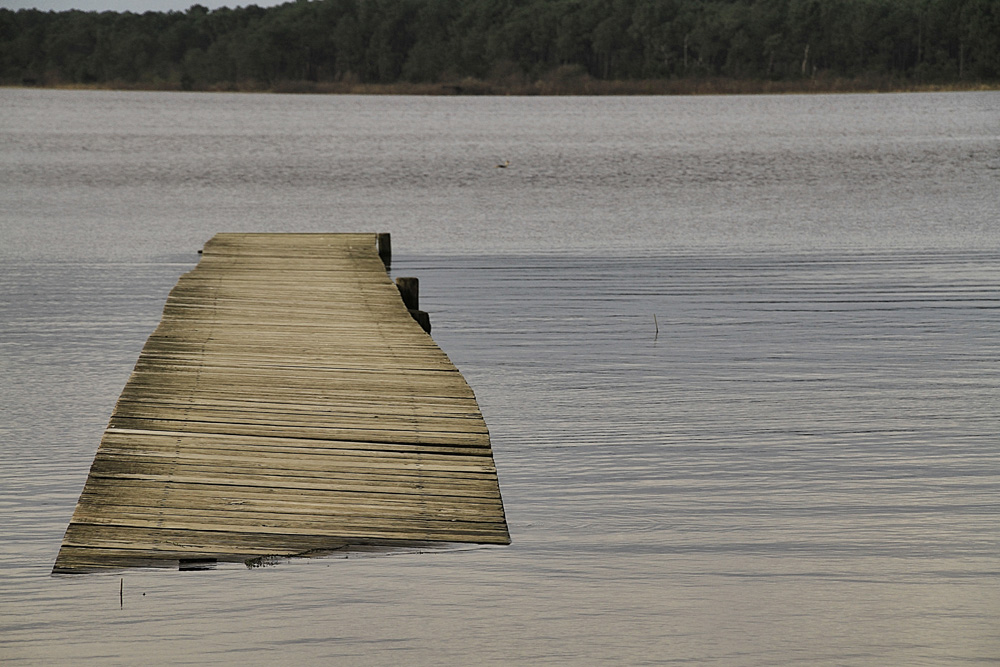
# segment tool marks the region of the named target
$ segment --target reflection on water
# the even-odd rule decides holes
[[[5,175],[27,162],[41,165],[18,182],[28,190],[0,189],[6,209],[0,278],[0,366],[5,376],[0,427],[0,661],[17,664],[265,664],[278,655],[303,663],[399,664],[972,664],[997,659],[998,493],[1000,247],[988,213],[996,172],[975,167],[991,150],[969,97],[764,98],[747,102],[745,123],[720,111],[721,100],[579,102],[508,100],[487,120],[437,101],[384,100],[379,108],[399,129],[351,114],[362,102],[251,96],[164,96],[164,123],[191,116],[190,133],[145,128],[115,93],[95,97],[118,117],[119,132],[64,108],[56,116],[77,129],[44,128],[31,145],[26,130],[5,119],[19,151],[3,150]],[[330,557],[188,572],[144,570],[89,576],[48,575],[112,406],[177,277],[196,263],[195,250],[220,228],[397,230],[390,210],[402,211],[392,273],[421,277],[422,307],[431,313],[435,338],[472,385],[489,424],[513,545],[367,558]],[[368,183],[343,177],[341,192],[324,192],[308,170],[321,162],[302,138],[329,105],[359,138],[342,153],[348,164],[363,165]],[[394,163],[422,154],[439,165],[462,147],[482,154],[489,175],[469,168],[464,186],[429,170],[410,177]],[[81,182],[70,145],[101,146],[94,133],[131,147],[121,164],[146,164],[153,177],[129,176],[111,153],[100,158],[95,182]],[[495,159],[535,152],[550,171],[506,169],[520,184],[510,193],[493,182]],[[151,137],[166,144],[164,160],[220,177],[217,187],[196,187],[145,154]],[[206,138],[204,161],[180,157],[192,134],[220,132],[227,114],[255,121],[229,130],[233,144]],[[666,146],[683,157],[689,176],[660,177],[655,157]],[[652,186],[675,178],[687,190],[670,209]],[[676,126],[664,131],[648,112],[658,104],[675,105]],[[579,169],[558,177],[551,165],[583,164],[597,161],[593,188]],[[299,186],[276,177],[302,159],[307,183]],[[787,129],[752,123],[773,112],[790,118]],[[727,165],[721,158],[744,135],[748,151]],[[164,196],[144,210],[136,204],[162,181]],[[723,117],[715,143],[699,116]],[[895,109],[902,132],[871,110]],[[486,224],[497,211],[514,220],[509,226]],[[247,213],[245,197],[261,203],[266,214]],[[920,159],[940,145],[939,168]],[[68,214],[74,195],[80,195],[81,219]],[[565,111],[560,131],[550,105]],[[322,207],[345,218],[320,220]],[[763,154],[777,172],[754,163]]]

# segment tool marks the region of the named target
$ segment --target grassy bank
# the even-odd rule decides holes
[[[964,82],[924,83],[872,77],[850,79],[842,78],[820,78],[778,81],[719,78],[637,80],[600,80],[577,74],[556,75],[533,81],[517,78],[491,80],[471,79],[438,83],[417,83],[403,82],[380,84],[351,81],[318,82],[306,81],[282,81],[270,84],[253,81],[182,86],[179,82],[133,82],[117,81],[89,84],[48,84],[41,82],[29,87],[63,89],[225,92],[259,92],[293,94],[423,95],[428,96],[459,95],[530,96],[726,95],[915,92],[946,92],[1000,90],[1000,82]]]

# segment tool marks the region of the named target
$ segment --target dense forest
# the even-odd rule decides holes
[[[287,83],[436,84],[495,82],[521,85],[549,81],[667,81],[712,79],[788,82],[829,79],[885,79],[900,83],[1000,82],[1000,0],[300,0],[269,8],[254,6],[210,11],[196,4],[184,12],[55,12],[0,10],[0,83],[8,85],[101,85],[184,89],[275,88]]]

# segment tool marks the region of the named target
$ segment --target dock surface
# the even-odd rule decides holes
[[[159,326],[149,338],[114,409],[55,563],[55,573],[136,566],[169,566],[198,561],[249,561],[260,558],[444,543],[508,544],[509,538],[488,432],[472,390],[452,363],[409,314],[378,253],[375,234],[219,234],[207,243],[198,266],[182,277],[170,293]]]

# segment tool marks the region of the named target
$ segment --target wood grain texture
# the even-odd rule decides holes
[[[181,560],[236,560],[358,550],[367,551],[461,542],[507,545],[510,541],[487,429],[471,389],[449,359],[411,317],[379,257],[374,234],[219,234],[207,243],[198,266],[179,280],[167,299],[160,324],[148,340],[113,411],[54,566],[55,573],[138,566],[176,566]]]

